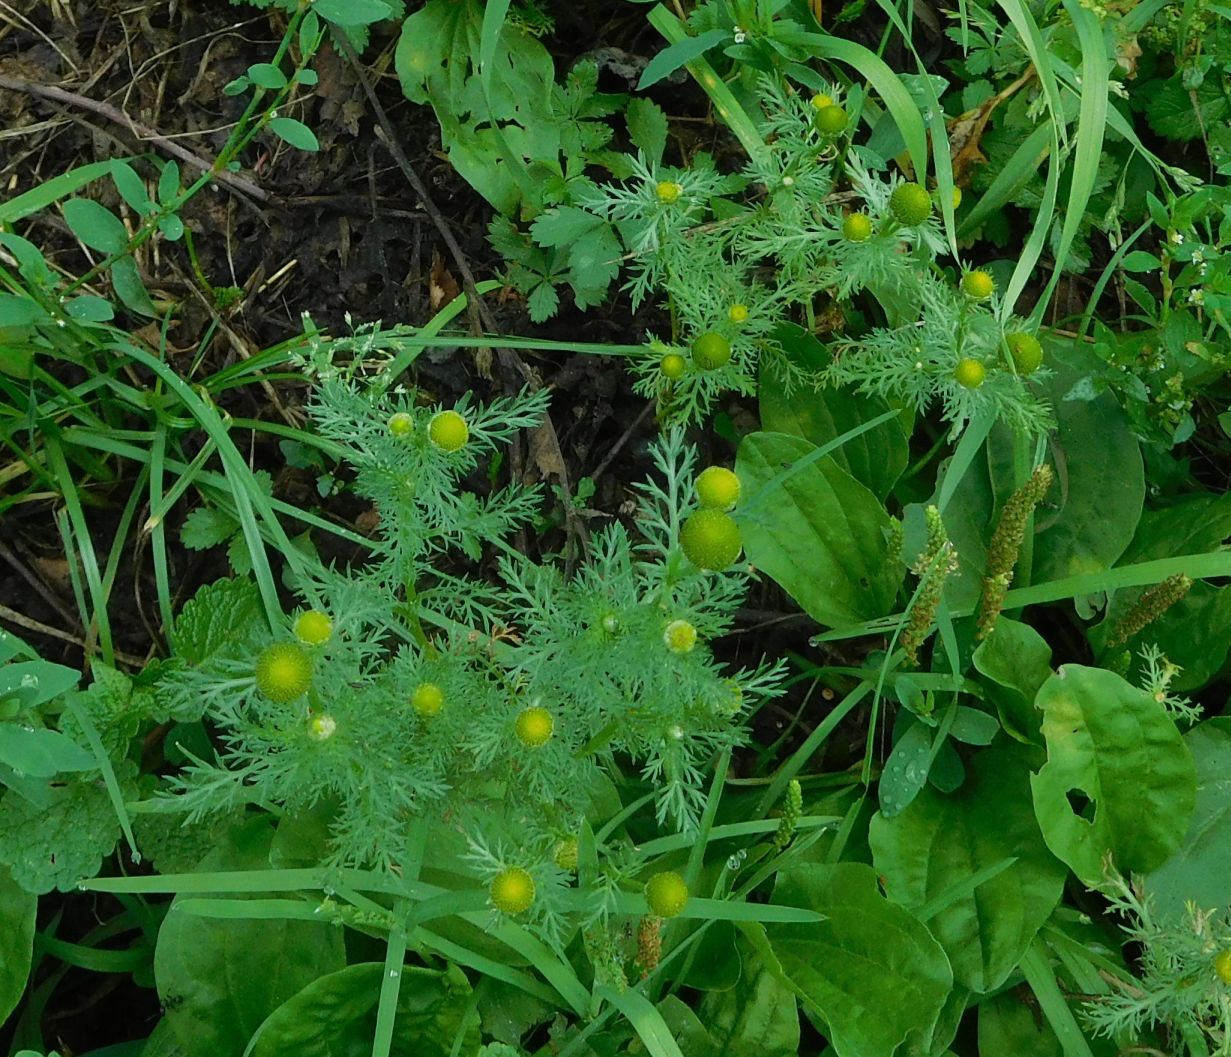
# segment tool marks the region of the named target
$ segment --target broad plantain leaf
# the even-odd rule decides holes
[[[1221,908],[1231,904],[1231,717],[1217,717],[1197,725],[1185,735],[1184,740],[1193,757],[1197,773],[1196,804],[1188,830],[1177,852],[1157,870],[1146,877],[1146,889],[1152,896],[1154,908],[1160,919],[1183,921],[1185,901],[1191,900],[1201,909]]]
[[[912,1031],[929,1041],[954,981],[945,953],[923,925],[906,910],[880,896],[874,871],[862,863],[811,864],[781,872],[775,888],[774,901],[817,911],[827,916],[825,921],[807,926],[770,924],[765,927],[775,955],[804,1002],[805,1010],[827,1037],[838,1057],[890,1057]]]
[[[802,439],[775,433],[753,433],[742,439],[737,456],[737,472],[751,496],[762,493],[760,501],[748,506],[748,516],[741,524],[747,559],[779,583],[809,615],[821,623],[835,628],[889,613],[905,571],[890,549],[889,539],[893,522],[876,496],[844,470],[828,455],[797,468],[793,465],[816,451],[816,446]]]
[[[992,634],[975,649],[973,659],[974,667],[982,676],[987,697],[996,707],[1003,727],[1010,736],[1025,743],[1041,740],[1039,728],[1040,716],[1034,707],[1034,700],[1040,688],[1052,674],[1051,649],[1041,635],[1028,625],[1002,616],[997,620]]]
[[[375,1014],[385,970],[381,962],[352,965],[311,982],[272,1013],[261,1028],[251,1057],[346,1057],[350,1054],[370,1052]],[[403,968],[390,1053],[393,1057],[475,1057],[480,1047],[479,1019],[471,1001],[471,988],[465,974],[451,964],[443,971],[408,966]]]
[[[949,957],[956,981],[982,994],[999,987],[1019,963],[1033,937],[1052,912],[1062,893],[1066,869],[1048,850],[1028,801],[1028,765],[1022,751],[992,746],[968,760],[966,781],[957,793],[948,796],[926,787],[909,808],[892,820],[878,814],[871,822],[870,837],[876,870],[884,877],[887,896],[913,911],[948,894],[981,871],[1015,861],[973,889],[954,897],[926,922]]]
[[[1043,711],[1042,728],[1049,760],[1030,780],[1035,811],[1047,845],[1086,885],[1095,886],[1104,880],[1103,858],[1109,853],[1120,873],[1147,872],[1160,866],[1179,846],[1193,813],[1197,777],[1191,753],[1161,703],[1108,670],[1065,664],[1040,690],[1035,705]],[[1089,810],[1078,813],[1069,795],[1078,794],[1090,800]]]
[[[325,923],[272,919],[211,919],[184,912],[174,902],[159,932],[155,955],[155,974],[160,997],[186,1057],[217,1057],[242,1054],[248,1041],[267,1016],[319,976],[336,971],[346,963],[341,932]],[[273,829],[265,819],[257,818],[235,828],[197,867],[202,870],[268,870]]]
[[[1045,390],[1055,406],[1057,426],[1052,445],[1052,456],[1056,466],[1056,482],[1036,513],[1033,578],[1037,583],[1110,568],[1126,549],[1133,537],[1145,498],[1144,466],[1139,444],[1126,414],[1114,396],[1105,392],[1091,401],[1062,399],[1084,373],[1102,369],[1102,365],[1092,353],[1071,347],[1058,352],[1051,363],[1056,372]]]
[[[763,430],[801,437],[819,447],[889,410],[889,404],[881,398],[828,387],[817,390],[796,384],[788,393],[780,373],[768,365],[761,372],[758,396]],[[883,500],[906,467],[908,458],[908,437],[902,417],[891,419],[849,441],[832,453],[834,461]],[[828,357],[822,345],[810,334],[798,327],[782,326],[774,333],[792,359],[809,367],[823,367]]]

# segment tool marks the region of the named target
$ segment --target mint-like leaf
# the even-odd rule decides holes
[[[0,860],[9,866],[14,880],[26,890],[39,895],[53,890],[70,891],[81,881],[96,875],[104,857],[113,849],[120,832],[106,789],[94,783],[75,782],[65,787],[51,790],[51,797],[45,806],[39,807],[10,791],[0,801]]]
[[[668,125],[665,113],[651,100],[639,97],[630,101],[626,113],[627,128],[633,144],[641,150],[650,166],[654,167],[661,162],[667,141]]]
[[[205,586],[185,605],[176,621],[174,638],[177,655],[196,665],[219,653],[234,643],[246,641],[265,628],[258,590],[251,581],[244,579],[221,579]]]
[[[604,224],[601,218],[576,207],[565,206],[550,210],[535,220],[531,227],[531,232],[535,242],[543,247],[560,247],[569,246]]]
[[[531,292],[528,298],[527,303],[531,320],[537,323],[542,322],[552,317],[559,308],[559,297],[557,292],[549,281],[544,281]]]
[[[199,507],[191,512],[185,520],[180,531],[181,544],[192,550],[205,550],[224,543],[239,530],[239,524],[230,514],[212,507]]]

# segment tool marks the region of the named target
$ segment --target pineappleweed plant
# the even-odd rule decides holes
[[[520,429],[535,427],[548,410],[545,394],[524,392],[481,405],[466,397],[451,408],[424,408],[364,362],[339,365],[316,349],[313,416],[322,435],[345,448],[358,494],[373,503],[381,518],[372,560],[355,569],[321,568],[296,585],[305,605],[278,627],[260,626],[195,664],[181,657],[161,680],[159,691],[167,713],[182,721],[209,719],[222,741],[216,759],[197,758],[171,782],[159,806],[195,819],[252,803],[287,812],[327,806],[332,863],[399,868],[420,825],[444,823],[464,839],[493,907],[527,917],[554,935],[559,922],[554,898],[569,881],[557,851],[575,842],[594,797],[633,767],[651,794],[658,826],[690,831],[704,802],[705,768],[716,753],[741,743],[746,713],[778,690],[781,664],[727,673],[708,645],[727,630],[747,584],[726,531],[738,531],[736,519],[707,507],[695,512],[696,455],[677,431],[664,434],[651,449],[655,475],[640,486],[635,527],[613,522],[594,535],[588,560],[572,578],[550,563],[535,563],[508,542],[538,511],[540,490],[515,483],[480,495],[463,484]],[[701,514],[723,518],[725,561],[693,562],[684,526]],[[222,581],[190,605],[219,606],[250,588],[242,581]],[[611,890],[644,864],[620,852]]]

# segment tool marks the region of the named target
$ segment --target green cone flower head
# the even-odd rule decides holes
[[[903,226],[914,227],[923,224],[932,213],[932,201],[927,189],[917,183],[910,182],[899,185],[892,193],[889,202],[889,210],[894,219]]]
[[[279,704],[287,704],[301,697],[310,687],[312,680],[312,664],[309,656],[302,646],[289,642],[270,645],[258,656],[255,668],[256,688],[268,699]]]
[[[314,740],[323,742],[331,738],[336,731],[337,724],[333,717],[326,713],[312,715],[308,722],[308,734]]]
[[[663,180],[657,183],[655,190],[655,194],[659,202],[669,205],[677,202],[683,193],[683,186],[677,182]]]
[[[958,362],[954,370],[954,377],[958,384],[967,389],[976,389],[983,385],[986,375],[986,369],[980,361],[972,358],[964,358]]]
[[[406,437],[414,431],[414,419],[408,412],[397,412],[389,418],[387,425],[390,434],[397,437]]]
[[[670,380],[677,380],[685,375],[687,368],[687,362],[683,356],[676,353],[668,353],[662,357],[659,366],[661,373]]]
[[[702,508],[688,517],[680,531],[680,542],[685,555],[693,564],[702,569],[717,571],[727,568],[738,558],[742,545],[740,530],[732,518],[718,509]]]
[[[687,885],[680,875],[671,870],[653,875],[646,884],[645,893],[650,910],[656,916],[662,918],[675,917],[685,909],[689,895]]]
[[[1043,362],[1043,351],[1041,345],[1035,336],[1025,332],[1014,332],[1006,335],[1005,340],[1015,368],[1020,375],[1028,375],[1034,372]]]
[[[438,714],[441,710],[445,700],[443,691],[439,685],[431,682],[423,682],[416,687],[412,694],[411,705],[415,712],[424,717],[429,718]]]
[[[1218,954],[1214,961],[1214,965],[1215,971],[1222,983],[1227,985],[1231,985],[1231,949],[1225,949]]]
[[[296,620],[293,627],[293,632],[296,638],[302,643],[309,646],[321,646],[331,639],[333,623],[330,617],[326,613],[315,610],[310,610],[301,614]]]
[[[495,876],[489,886],[489,896],[492,903],[501,912],[511,915],[518,915],[528,910],[534,901],[536,890],[534,880],[527,871],[519,867],[508,867]]]
[[[514,730],[517,739],[528,748],[538,748],[546,744],[552,736],[554,725],[553,717],[548,710],[540,706],[529,706],[521,711],[516,718]]]
[[[698,637],[695,626],[689,622],[681,619],[670,621],[664,630],[663,635],[663,642],[671,652],[681,655],[689,653],[695,647]]]
[[[447,452],[455,452],[467,443],[469,436],[467,421],[455,410],[445,410],[434,415],[428,425],[428,437],[436,447]]]
[[[976,301],[983,300],[991,296],[995,288],[994,280],[988,272],[981,270],[972,270],[964,274],[960,282],[960,287],[963,293],[969,298]]]
[[[695,364],[700,368],[706,370],[712,370],[720,368],[730,361],[731,355],[731,347],[727,339],[717,332],[711,331],[702,334],[695,339],[692,346],[692,357]]]
[[[735,505],[740,497],[741,487],[738,476],[732,470],[719,466],[711,466],[700,472],[695,485],[697,497],[703,507],[726,511]]]
[[[873,233],[873,226],[871,220],[866,214],[857,212],[850,214],[844,218],[842,226],[842,234],[846,240],[857,243],[867,241]]]
[[[815,110],[813,121],[815,126],[819,132],[826,136],[834,137],[844,132],[848,123],[848,115],[842,107],[832,104]]]

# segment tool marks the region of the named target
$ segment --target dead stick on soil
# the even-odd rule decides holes
[[[213,163],[138,122],[114,106],[88,98],[55,86],[41,85],[15,78],[0,76],[0,88],[26,93],[97,114],[119,125],[127,126],[134,136],[158,147],[196,169],[212,173],[215,181],[262,203],[268,203],[272,196],[261,187],[246,178],[224,171],[213,172]]]
[[[0,604],[0,620],[9,622],[30,631],[36,632],[51,638],[67,642],[85,650],[85,642],[83,638],[43,623]],[[116,650],[114,655],[120,662],[134,669],[144,668],[147,660]]]

